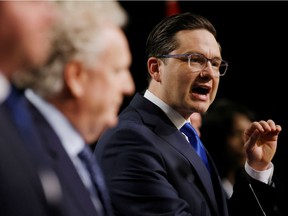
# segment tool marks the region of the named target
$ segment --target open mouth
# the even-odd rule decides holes
[[[192,88],[192,92],[198,94],[202,95],[206,95],[210,92],[211,88],[212,87],[204,86],[197,86]]]

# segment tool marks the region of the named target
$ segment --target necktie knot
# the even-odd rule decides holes
[[[92,163],[92,159],[93,155],[90,149],[89,150],[89,146],[88,149],[86,145],[78,155],[81,160],[84,161],[85,165],[87,162],[88,164]]]
[[[182,128],[179,130],[187,136],[190,143],[200,158],[201,158],[210,173],[209,161],[208,163],[208,161],[205,149],[202,142],[201,141],[196,131],[189,122],[186,122]]]
[[[192,145],[196,143],[197,142],[197,138],[196,140],[197,136],[198,136],[196,131],[189,122],[186,122],[183,127],[179,130],[183,133],[188,137],[189,141]]]

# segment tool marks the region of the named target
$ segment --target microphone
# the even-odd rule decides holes
[[[266,216],[266,214],[256,194],[252,186],[251,180],[247,173],[243,171],[243,176],[246,182],[247,182],[250,189],[260,209],[263,215]]]

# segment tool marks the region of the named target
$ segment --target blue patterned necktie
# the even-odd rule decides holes
[[[86,167],[90,175],[91,179],[99,197],[102,202],[102,204],[105,209],[106,214],[103,214],[103,210],[101,214],[106,216],[112,215],[112,208],[110,204],[110,199],[106,186],[102,172],[97,162],[95,157],[92,152],[89,146],[85,145],[84,149],[78,154],[79,157]]]
[[[196,152],[202,160],[207,168],[210,173],[209,161],[208,163],[208,161],[205,149],[202,142],[201,141],[197,133],[190,123],[187,122],[180,130],[183,133],[187,136],[190,143],[192,145]]]

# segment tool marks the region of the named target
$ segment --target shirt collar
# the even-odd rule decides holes
[[[11,90],[10,84],[6,77],[5,77],[1,71],[0,72],[0,103],[1,103],[6,100]]]
[[[44,100],[36,94],[30,89],[25,90],[25,95],[28,99],[40,112],[48,122],[54,130],[56,134],[57,134],[64,148],[70,157],[74,157],[78,155],[78,154],[84,147],[85,143],[83,139],[80,135],[71,124],[67,118],[56,108],[51,104]]]
[[[167,104],[163,101],[148,90],[146,90],[144,96],[146,98],[157,106],[165,113],[175,126],[178,130],[184,125],[187,120],[183,118],[180,114]]]

